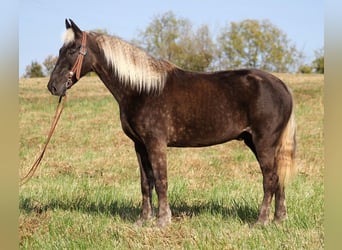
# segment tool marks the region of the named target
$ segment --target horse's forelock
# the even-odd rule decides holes
[[[62,42],[63,40],[64,45],[66,45],[74,41],[75,39],[75,35],[74,31],[70,28],[68,28],[65,32],[62,37]]]

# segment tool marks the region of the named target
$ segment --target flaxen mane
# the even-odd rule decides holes
[[[169,72],[177,67],[168,61],[157,59],[149,55],[141,49],[115,36],[104,35],[93,32],[88,33],[93,35],[103,52],[108,64],[118,76],[122,82],[128,84],[133,88],[139,91],[152,92],[161,92],[167,79],[168,72]],[[75,40],[75,36],[72,29],[67,29],[62,38],[65,45]]]
[[[111,66],[122,82],[130,85],[141,93],[141,91],[150,92],[155,91],[159,92],[163,89],[167,78],[168,72],[177,67],[166,61],[154,58],[141,49],[136,47],[129,43],[115,36],[101,35],[96,35],[96,40],[100,48],[102,49],[108,63]]]

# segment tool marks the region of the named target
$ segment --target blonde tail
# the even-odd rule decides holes
[[[296,175],[297,170],[295,164],[296,139],[296,125],[294,111],[294,106],[293,108],[290,117],[286,126],[281,136],[276,156],[277,167],[278,166],[277,172],[279,179],[279,184],[282,189],[286,185],[292,176]]]

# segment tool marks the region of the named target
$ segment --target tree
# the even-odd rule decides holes
[[[324,74],[324,49],[322,48],[320,49],[315,51],[315,57],[316,57],[314,61],[312,62],[313,68],[316,73]]]
[[[297,50],[295,46],[291,44],[285,33],[273,25],[270,21],[266,20],[261,21],[247,19],[240,22],[233,22],[228,26],[224,28],[218,39],[218,45],[220,53],[219,60],[224,68],[257,68],[270,71],[281,72],[286,72],[294,69],[299,58],[301,57],[301,53]]]
[[[312,73],[312,67],[309,65],[305,65],[307,64],[303,65],[300,66],[298,71],[300,71],[298,72],[304,74],[308,74]]]
[[[31,64],[26,67],[26,72],[24,76],[25,77],[33,78],[36,77],[44,77],[44,74],[42,69],[42,65],[37,62],[38,61],[32,61]]]
[[[44,60],[43,64],[45,68],[46,74],[48,76],[50,76],[57,62],[58,56],[48,55],[46,59]]]
[[[182,18],[177,18],[173,12],[167,12],[161,15],[156,16],[144,31],[140,32],[139,37],[135,42],[146,49],[148,53],[156,57],[168,60],[185,69],[201,71],[205,70],[210,64],[213,58],[214,45],[211,39],[209,28],[205,25],[201,26],[197,31],[193,31],[193,26],[189,20]]]
[[[214,57],[214,45],[212,41],[208,26],[202,25],[197,31],[193,32],[192,31],[187,34],[187,38],[185,35],[178,41],[179,52],[176,56],[175,61],[181,66],[186,69],[197,71],[205,71],[211,63]]]

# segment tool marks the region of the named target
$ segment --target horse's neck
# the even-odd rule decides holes
[[[107,88],[115,98],[119,104],[120,105],[123,101],[129,99],[131,95],[132,96],[133,92],[130,88],[125,85],[127,84],[123,84],[117,76],[113,71],[108,65],[106,61],[101,61],[101,60],[94,64],[93,69]]]

